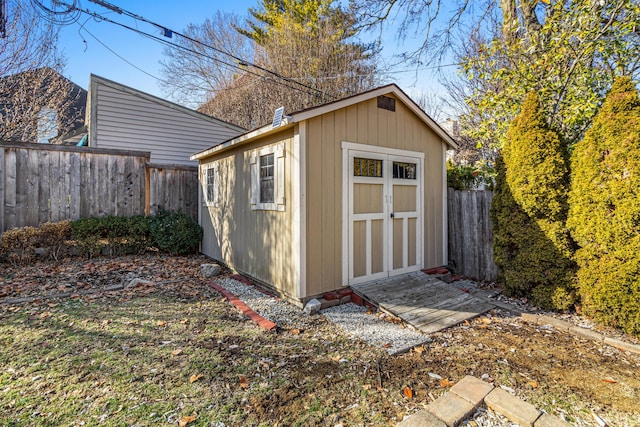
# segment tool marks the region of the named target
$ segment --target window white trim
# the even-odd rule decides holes
[[[285,211],[285,148],[284,143],[277,144],[263,147],[250,153],[249,162],[251,177],[251,186],[250,205],[252,210],[264,210]],[[274,153],[274,199],[273,203],[264,203],[260,202],[260,164],[259,160],[261,156],[269,155]]]
[[[216,162],[201,165],[202,198],[203,206],[216,207],[219,205],[219,186],[220,182],[219,167]]]

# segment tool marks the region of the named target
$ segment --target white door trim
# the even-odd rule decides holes
[[[408,266],[408,248],[403,245],[403,267],[394,269],[392,263],[389,269],[389,275],[395,275],[415,271],[422,268],[423,262],[423,247],[424,241],[423,218],[424,175],[423,168],[424,160],[405,156],[392,155],[387,157],[391,163],[395,161],[406,162],[418,162],[416,181],[410,180],[396,181],[391,177],[391,191],[394,185],[410,185],[416,187],[416,211],[400,213],[394,212],[394,219],[403,219],[403,242],[408,243],[408,221],[411,217],[416,219],[416,233],[418,237],[416,239],[416,265]],[[389,240],[393,245],[394,239],[392,225],[389,232],[390,234]],[[392,258],[389,262],[393,263]]]
[[[345,141],[341,142],[342,153],[342,240],[342,284],[347,285],[370,280],[391,274],[399,274],[403,272],[416,270],[422,268],[423,264],[424,235],[423,224],[424,219],[423,212],[424,174],[424,153],[406,150],[355,143]],[[408,158],[418,162],[419,173],[417,187],[417,198],[416,202],[418,222],[417,226],[416,257],[417,265],[392,271],[392,260],[385,254],[383,262],[384,273],[353,278],[353,263],[350,262],[351,250],[353,246],[353,233],[351,233],[351,220],[349,213],[353,211],[353,199],[349,196],[353,189],[349,187],[355,182],[360,182],[359,178],[351,179],[350,156],[352,152],[359,152],[365,154],[373,155],[372,159],[381,155],[392,162],[394,157]],[[383,235],[385,251],[389,241],[389,227],[384,227]],[[367,271],[370,272],[370,248],[367,244]],[[389,203],[385,203],[384,215],[390,216],[388,209],[391,199]],[[406,221],[403,225],[403,233],[407,236]],[[407,265],[406,259],[403,259],[403,265]],[[365,227],[370,227],[370,219]],[[403,254],[403,258],[407,258],[408,254]],[[384,194],[388,194],[386,188]]]

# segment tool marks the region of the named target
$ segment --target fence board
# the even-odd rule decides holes
[[[16,156],[16,198],[15,215],[16,227],[22,227],[27,225],[27,205],[28,201],[27,197],[28,189],[28,181],[27,183],[28,176],[27,172],[28,164],[28,150],[22,149],[17,151]]]
[[[16,227],[16,214],[15,210],[16,206],[16,150],[10,150],[5,153],[5,203],[4,207],[5,215],[5,230]]]
[[[494,281],[497,277],[497,268],[493,260],[493,235],[489,213],[491,203],[493,195],[492,191],[458,191],[448,188],[448,203],[449,223],[448,227],[449,259],[455,263],[456,273],[482,280]]]
[[[38,223],[39,219],[39,175],[29,174],[26,178],[26,189],[27,193],[26,197],[27,201],[26,214],[26,224]],[[27,154],[27,166],[28,170],[38,170],[38,156],[36,152],[28,151]]]
[[[70,186],[69,196],[70,204],[69,215],[69,219],[75,220],[80,218],[81,188],[81,181],[82,177],[81,168],[81,153],[69,152],[68,156],[70,175],[69,188]]]

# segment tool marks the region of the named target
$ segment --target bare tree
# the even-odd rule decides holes
[[[377,83],[374,62],[364,54],[361,46],[346,44],[338,48],[334,36],[339,30],[332,21],[326,20],[318,24],[317,32],[301,32],[291,23],[286,23],[278,29],[278,37],[270,37],[263,42],[263,46],[256,47],[255,61],[263,67],[274,71],[277,75],[258,73],[246,73],[235,80],[233,84],[218,92],[202,107],[201,111],[232,122],[247,128],[251,128],[269,123],[276,108],[283,106],[288,113],[311,107],[358,93],[373,87]],[[286,76],[285,80],[277,76]]]
[[[8,0],[5,4],[4,37],[0,39],[0,140],[30,142],[67,132],[77,126],[81,113],[77,108],[78,98],[83,91],[56,71],[63,68],[63,60],[56,50],[58,28],[54,23],[42,18],[33,4],[29,2],[16,0]]]
[[[215,96],[226,88],[234,85],[234,81],[244,73],[243,68],[245,64],[233,58],[253,58],[255,47],[253,41],[234,30],[240,23],[240,18],[234,14],[217,12],[212,18],[208,18],[201,24],[190,24],[183,33],[186,37],[178,37],[176,43],[179,47],[169,46],[164,49],[165,60],[161,61],[162,71],[165,78],[160,84],[170,98],[185,105],[195,108],[199,106],[206,100]]]
[[[184,75],[185,79],[178,83],[184,88],[197,88],[191,95],[207,94],[207,99],[200,111],[250,129],[267,123],[272,119],[275,109],[283,105],[288,113],[307,108],[357,93],[370,88],[377,83],[376,65],[377,45],[361,45],[352,39],[355,33],[352,29],[355,22],[353,15],[336,8],[329,9],[331,16],[310,8],[313,18],[294,14],[284,9],[277,20],[277,26],[263,23],[265,32],[261,38],[253,38],[239,28],[238,18],[219,15],[202,25],[189,27],[189,36],[202,43],[184,39],[181,43],[185,49],[168,49],[164,72],[169,80],[171,73]],[[193,66],[204,59],[195,57],[194,52],[198,49],[205,49],[199,56],[208,61],[209,68]],[[183,90],[170,80],[167,88],[176,92]],[[233,62],[232,56],[248,60]],[[243,46],[245,50],[231,50]]]

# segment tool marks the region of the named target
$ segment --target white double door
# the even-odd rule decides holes
[[[348,283],[353,284],[417,270],[422,267],[423,233],[422,207],[423,161],[422,157],[353,150],[348,151],[348,205],[347,209],[348,257]]]

